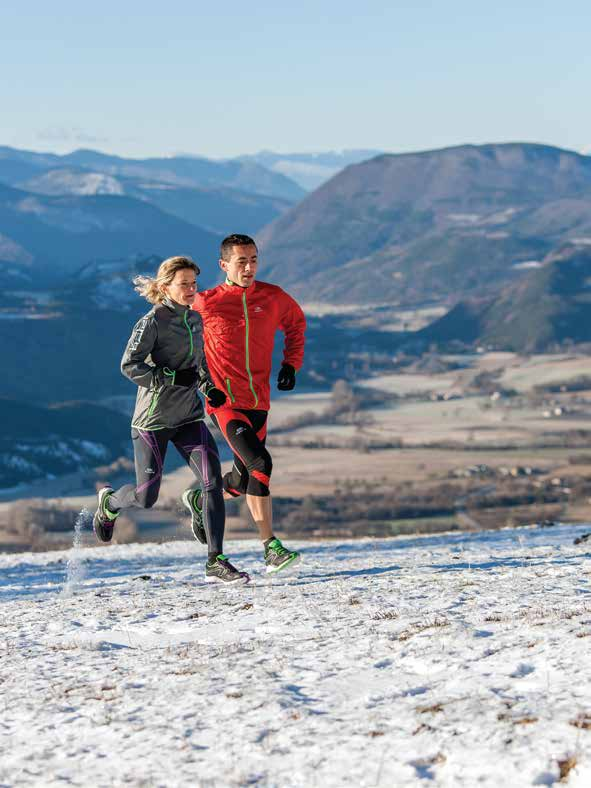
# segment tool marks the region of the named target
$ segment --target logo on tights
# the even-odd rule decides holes
[[[238,435],[245,431],[247,428],[243,426],[237,429],[235,434]]]
[[[146,468],[145,471],[146,474],[154,474],[156,471],[154,469],[150,468]]]

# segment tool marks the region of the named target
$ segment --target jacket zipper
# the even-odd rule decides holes
[[[190,349],[189,358],[193,357],[194,350],[194,346],[192,332],[187,320],[188,311],[186,311],[183,317],[183,321],[187,330],[189,334],[190,345]]]
[[[148,415],[147,413],[148,418],[152,416],[157,404],[159,397],[159,393],[156,389],[152,395],[152,396],[150,404],[148,411]]]
[[[249,323],[246,298],[246,289],[243,290],[243,306],[245,318],[245,351],[246,369],[248,376],[250,389],[255,400],[254,407],[258,406],[258,397],[254,389],[252,377],[249,364]]]

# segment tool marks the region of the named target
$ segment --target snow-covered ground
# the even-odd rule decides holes
[[[418,786],[504,786],[550,785],[573,765],[565,779],[569,785],[591,786],[591,542],[574,546],[573,539],[589,527],[562,526],[476,534],[303,544],[304,563],[290,577],[265,578],[257,542],[228,543],[230,558],[252,573],[252,584],[238,588],[211,587],[202,577],[204,554],[195,542],[99,547],[81,546],[64,553],[0,555],[0,786]]]

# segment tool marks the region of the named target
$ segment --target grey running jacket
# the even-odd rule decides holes
[[[203,348],[203,333],[201,316],[196,312],[167,299],[161,304],[155,305],[134,327],[121,361],[121,372],[139,387],[131,426],[139,429],[152,431],[165,428],[172,428],[204,418],[204,409],[197,390],[205,394],[214,386],[207,365]],[[191,369],[197,370],[197,382],[190,387],[175,385],[175,375],[177,371]]]

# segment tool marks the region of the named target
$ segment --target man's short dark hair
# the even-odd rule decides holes
[[[242,234],[233,234],[226,237],[222,242],[220,248],[220,256],[223,261],[228,261],[231,255],[233,246],[239,246],[254,245],[256,249],[256,243],[250,236]]]

